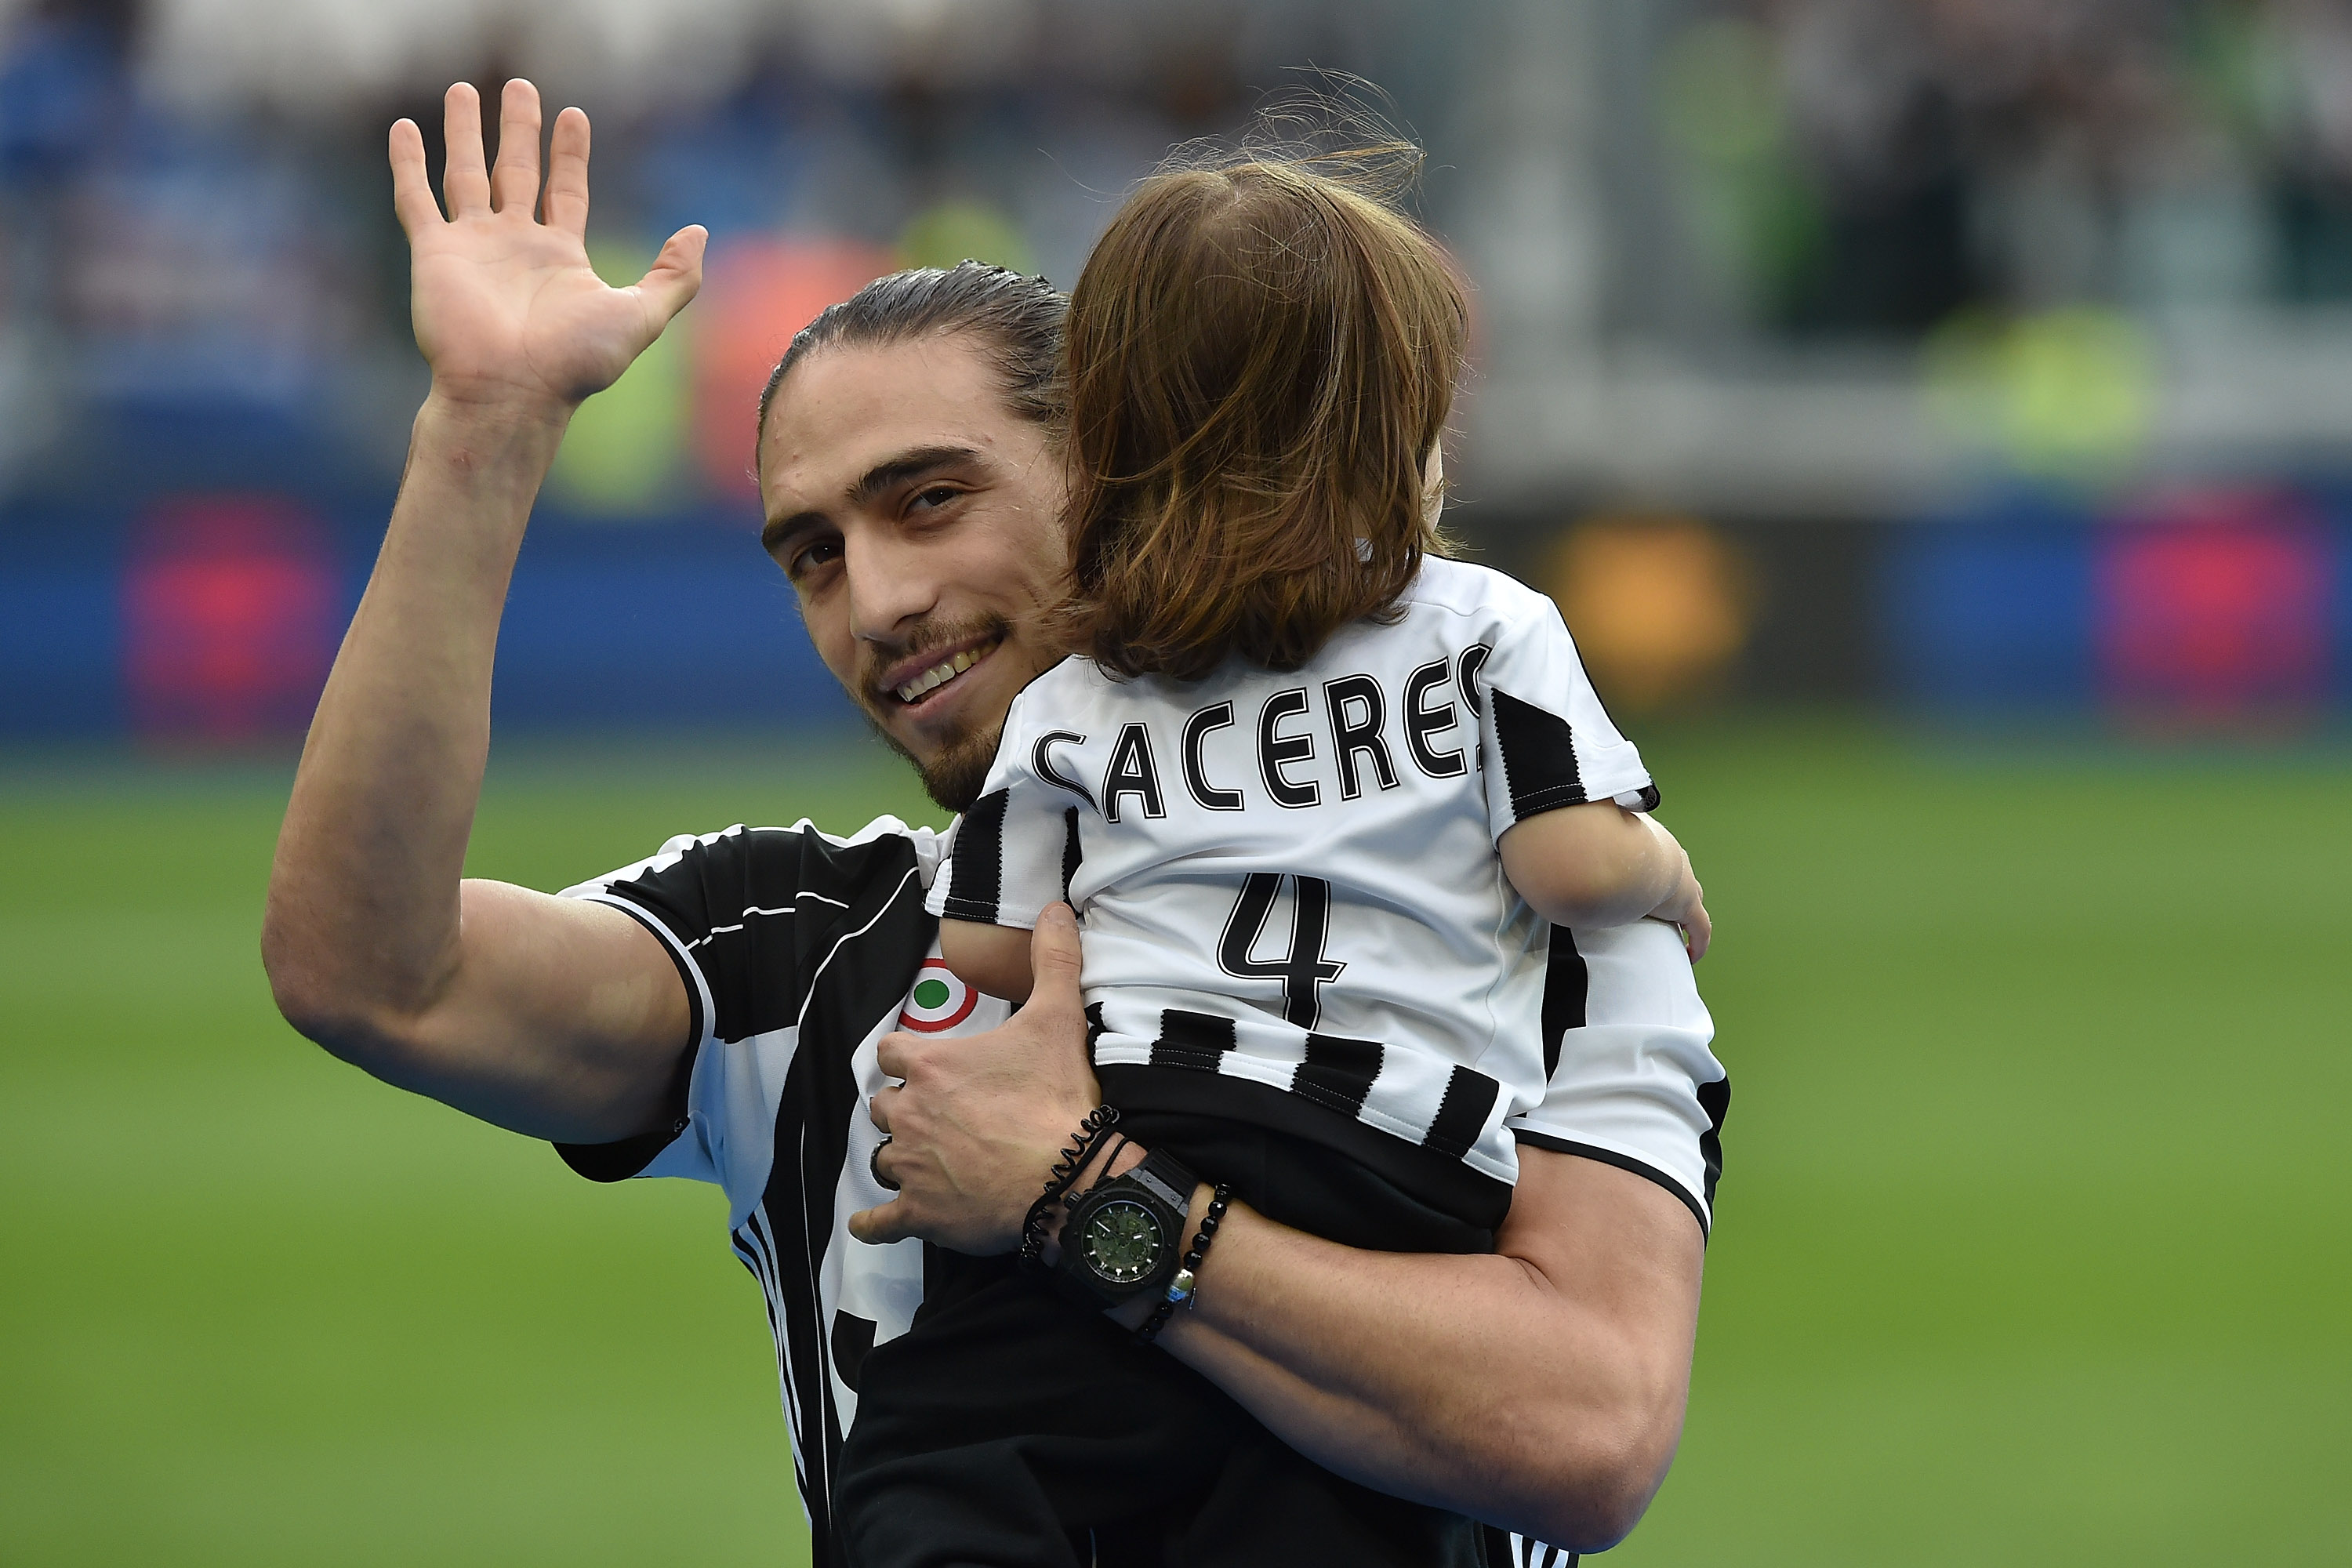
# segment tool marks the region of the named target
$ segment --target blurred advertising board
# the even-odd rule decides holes
[[[2186,488],[2098,512],[2047,495],[2011,495],[1956,515],[1889,531],[1879,563],[1874,615],[1891,695],[1903,703],[1943,710],[2069,711],[2095,707],[2133,727],[2187,731],[2294,728],[2346,703],[2352,653],[2352,595],[2346,590],[2352,540],[2340,502],[2286,486]]]
[[[228,494],[165,499],[124,519],[104,512],[0,516],[0,742],[130,738],[170,748],[234,745],[299,735],[306,724],[382,535],[383,497],[334,508],[282,497]],[[509,595],[498,652],[493,719],[503,729],[644,727],[835,727],[856,718],[803,634],[790,588],[735,513],[677,515],[620,530],[550,512],[535,519]]]

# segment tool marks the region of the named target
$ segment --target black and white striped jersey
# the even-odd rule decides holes
[[[783,1407],[818,1565],[837,1563],[827,1499],[844,1436],[856,1416],[860,1367],[869,1350],[907,1331],[923,1293],[921,1245],[868,1246],[847,1236],[847,1215],[887,1200],[867,1164],[877,1140],[866,1101],[887,1083],[875,1059],[880,1037],[897,1028],[965,1036],[997,1026],[1007,1006],[962,986],[940,961],[936,921],[922,907],[941,856],[938,835],[885,817],[845,839],[805,824],[672,838],[654,856],[565,891],[619,907],[648,928],[675,960],[692,1005],[694,1036],[670,1131],[618,1144],[562,1149],[573,1168],[596,1180],[680,1175],[724,1189],[733,1248],[761,1286],[774,1336]],[[1513,1121],[1517,1137],[1633,1170],[1675,1194],[1706,1227],[1720,1157],[1717,1134],[1728,1086],[1709,1048],[1711,1028],[1674,931],[1647,922],[1549,942],[1539,1051],[1556,1069],[1541,1102]]]
[[[1540,1031],[1550,931],[1504,878],[1496,843],[1517,821],[1562,806],[1611,799],[1641,809],[1656,804],[1650,773],[1599,702],[1553,602],[1494,570],[1433,557],[1389,623],[1348,626],[1303,668],[1278,673],[1235,659],[1205,680],[1118,679],[1076,658],[1034,681],[1013,702],[983,795],[957,826],[948,869],[929,907],[951,918],[1024,928],[1066,892],[1085,925],[1084,981],[1105,1089],[1122,1106],[1200,1111],[1267,1124],[1340,1148],[1459,1214],[1499,1213],[1517,1168],[1511,1122],[1544,1100],[1549,1074]]]
[[[654,857],[565,891],[622,909],[652,931],[675,960],[692,1002],[696,1042],[673,1130],[626,1143],[561,1150],[575,1169],[596,1179],[667,1175],[713,1182],[728,1194],[732,1248],[761,1286],[772,1332],[799,1487],[814,1540],[814,1562],[829,1568],[838,1560],[827,1502],[844,1435],[855,1417],[860,1365],[870,1348],[905,1332],[922,1297],[921,1243],[870,1246],[847,1236],[848,1215],[887,1200],[868,1168],[878,1136],[866,1116],[866,1100],[887,1082],[875,1061],[879,1038],[896,1029],[969,1035],[1002,1025],[1010,1008],[961,984],[939,959],[936,922],[922,907],[939,853],[936,836],[886,816],[849,839],[824,835],[807,824],[673,838]]]

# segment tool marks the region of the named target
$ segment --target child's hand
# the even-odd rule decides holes
[[[1674,890],[1649,913],[1649,917],[1676,925],[1684,934],[1686,952],[1694,963],[1704,956],[1711,939],[1711,920],[1703,903],[1703,890],[1691,868],[1688,856],[1678,844],[1675,847],[1679,864]]]

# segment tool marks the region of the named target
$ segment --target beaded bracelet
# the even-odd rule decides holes
[[[1199,1231],[1160,1302],[1136,1332],[1139,1339],[1149,1343],[1164,1326],[1179,1303],[1191,1310],[1197,1297],[1197,1275],[1227,1208],[1232,1194],[1231,1184],[1219,1183],[1214,1188]]]
[[[1071,1145],[1063,1149],[1045,1184],[1043,1193],[1024,1216],[1019,1258],[1023,1268],[1033,1270],[1042,1269],[1048,1211],[1065,1194],[1087,1164],[1088,1151],[1118,1119],[1118,1110],[1105,1103],[1088,1113],[1075,1134]]]

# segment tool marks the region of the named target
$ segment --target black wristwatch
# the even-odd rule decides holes
[[[1061,1232],[1061,1254],[1052,1277],[1055,1289],[1073,1302],[1099,1310],[1115,1308],[1140,1295],[1163,1289],[1176,1270],[1184,1245],[1184,1227],[1198,1178],[1172,1155],[1155,1150],[1131,1171],[1100,1184],[1072,1204]]]

